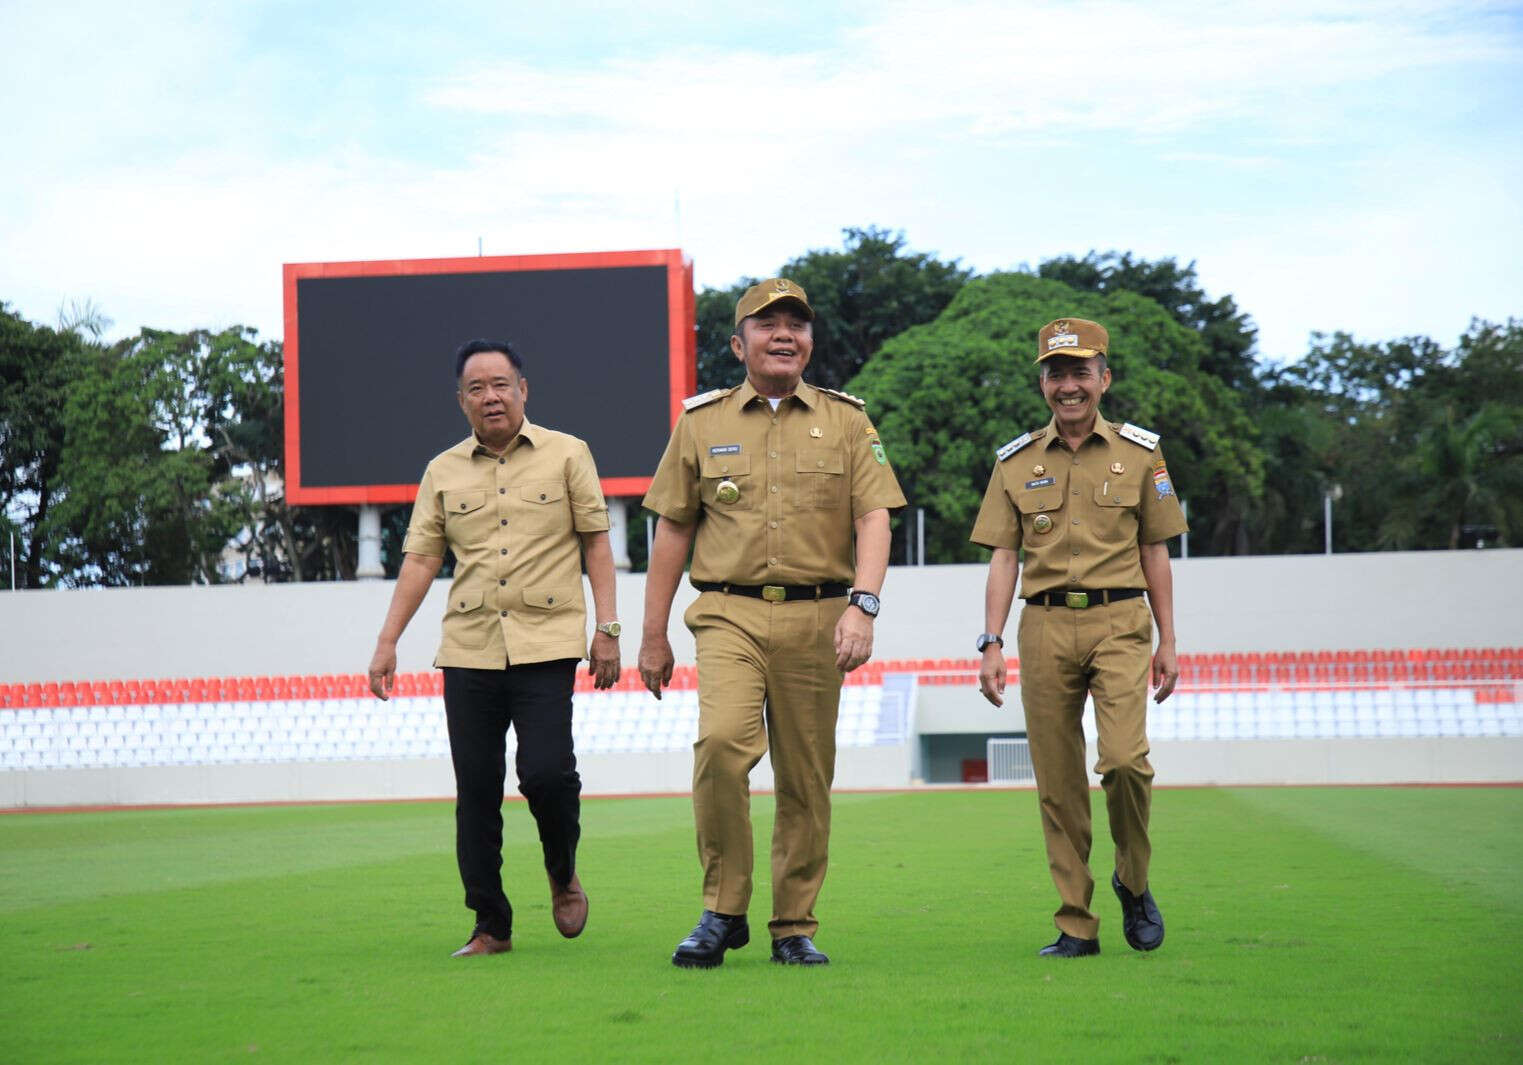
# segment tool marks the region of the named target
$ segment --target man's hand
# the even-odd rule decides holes
[[[588,674],[594,678],[594,687],[599,690],[613,687],[618,681],[621,669],[619,644],[615,638],[603,632],[596,632],[593,638],[589,655]]]
[[[367,671],[370,689],[376,697],[384,701],[388,700],[394,684],[396,668],[396,653],[395,644],[379,641]]]
[[[674,667],[674,656],[667,636],[663,633],[658,635],[645,635],[642,641],[638,657],[638,666],[642,681],[647,689],[659,700],[662,687],[670,683]]]
[[[834,636],[834,647],[837,653],[836,668],[843,673],[849,673],[863,664],[872,656],[874,619],[855,606],[848,606],[836,626]]]
[[[986,700],[996,707],[1002,707],[1007,678],[1006,660],[1001,647],[998,643],[991,642],[985,648],[979,673],[980,690]]]
[[[1161,703],[1173,692],[1178,676],[1178,666],[1174,643],[1161,643],[1152,658],[1151,673],[1151,682],[1156,691],[1154,697],[1155,703]]]

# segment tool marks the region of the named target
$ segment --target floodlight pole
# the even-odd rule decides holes
[[[1189,555],[1189,532],[1187,526],[1181,537],[1181,559],[1188,559]],[[1188,506],[1186,501],[1182,499],[1180,501],[1182,515],[1188,527]]]
[[[356,578],[361,579],[379,579],[385,576],[381,560],[381,533],[380,508],[373,504],[365,504],[360,507],[358,522]]]

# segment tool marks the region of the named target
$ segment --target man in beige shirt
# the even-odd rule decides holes
[[[1002,639],[1024,550],[1023,607],[1018,630],[1022,704],[1039,797],[1049,867],[1062,904],[1054,917],[1060,938],[1039,953],[1052,958],[1099,954],[1098,919],[1090,910],[1094,884],[1088,865],[1092,834],[1082,715],[1087,695],[1092,697],[1098,734],[1098,764],[1117,855],[1112,886],[1122,905],[1124,937],[1135,950],[1155,950],[1163,941],[1164,922],[1148,886],[1151,770],[1145,726],[1149,676],[1159,703],[1172,692],[1177,676],[1171,571],[1166,541],[1188,528],[1154,433],[1129,424],[1107,422],[1099,413],[1099,402],[1110,383],[1107,330],[1095,322],[1072,318],[1052,321],[1039,332],[1037,358],[1041,391],[1054,415],[1050,423],[1002,446],[970,539],[993,549],[985,597],[985,632],[979,636],[981,692],[994,706],[1001,706],[1007,676]]]
[[[431,460],[421,481],[403,548],[405,557],[369,669],[370,689],[381,699],[388,698],[395,676],[397,642],[440,570],[446,549],[454,553],[455,565],[435,666],[443,669],[445,708],[457,786],[456,851],[467,907],[477,914],[472,936],[455,957],[503,953],[511,948],[512,910],[502,886],[502,816],[507,728],[516,729],[518,782],[537,824],[551,891],[553,923],[568,939],[582,932],[589,904],[576,872],[580,785],[572,739],[572,696],[577,663],[588,654],[582,578],[583,557],[598,619],[588,666],[598,688],[612,687],[620,672],[613,561],[607,512],[594,462],[583,440],[531,424],[524,415],[528,386],[520,356],[504,341],[474,340],[455,353],[458,399],[473,435]]]
[[[699,924],[672,955],[677,966],[707,968],[721,964],[726,950],[747,944],[753,861],[748,775],[769,747],[776,785],[776,814],[772,845],[772,961],[816,966],[829,960],[811,941],[819,926],[812,909],[826,874],[837,713],[842,675],[868,661],[889,549],[889,510],[906,503],[861,400],[801,381],[813,350],[812,312],[803,289],[782,278],[753,285],[738,302],[731,348],[747,372],[743,384],[690,398],[675,428],[643,505],[660,515],[650,561],[639,664],[643,681],[657,698],[672,676],[673,656],[667,635],[670,607],[691,545],[693,585],[702,592],[683,618],[696,640],[700,707],[699,733],[694,748],[693,799],[705,903]]]

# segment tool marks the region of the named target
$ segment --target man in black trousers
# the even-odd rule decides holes
[[[477,915],[471,937],[456,957],[502,953],[511,949],[512,911],[501,880],[506,731],[510,724],[517,732],[516,774],[539,830],[557,930],[568,938],[581,934],[589,906],[576,872],[580,784],[572,741],[572,698],[576,666],[585,656],[598,689],[612,687],[620,673],[614,568],[607,511],[593,460],[583,440],[531,424],[524,416],[528,387],[520,355],[505,341],[474,340],[462,346],[454,358],[459,401],[473,434],[430,461],[419,487],[403,549],[404,559],[368,673],[371,689],[382,700],[391,692],[396,670],[396,644],[441,568],[446,547],[456,559],[435,666],[444,671],[444,700],[457,787],[456,847],[466,906]],[[597,623],[589,654],[582,582],[583,558],[594,601]]]

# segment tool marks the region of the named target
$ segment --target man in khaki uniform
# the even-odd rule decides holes
[[[643,504],[660,515],[648,575],[640,670],[645,684],[658,699],[674,668],[667,632],[670,608],[690,545],[693,584],[701,593],[683,619],[696,638],[700,707],[693,790],[698,849],[704,873],[702,918],[672,957],[677,966],[706,968],[721,965],[725,950],[747,944],[753,861],[748,776],[770,745],[776,788],[776,816],[772,846],[772,960],[789,964],[825,964],[829,960],[811,941],[819,925],[812,911],[826,872],[837,715],[842,675],[868,661],[889,548],[889,510],[906,503],[861,400],[801,382],[813,350],[812,312],[803,289],[782,278],[752,286],[737,303],[732,350],[747,370],[745,383],[688,399]]]
[[[1098,920],[1090,910],[1094,884],[1087,864],[1092,841],[1090,800],[1081,719],[1087,693],[1094,701],[1100,757],[1095,767],[1104,788],[1117,861],[1111,884],[1122,904],[1124,937],[1135,950],[1153,950],[1163,942],[1164,922],[1148,887],[1151,769],[1145,727],[1149,674],[1159,703],[1169,696],[1177,678],[1171,572],[1166,541],[1188,529],[1154,433],[1100,417],[1099,403],[1112,378],[1106,364],[1108,333],[1097,323],[1069,317],[1044,325],[1037,340],[1041,390],[1054,416],[1047,424],[1002,446],[970,539],[993,550],[986,587],[985,631],[979,638],[981,691],[992,704],[1002,706],[1006,674],[1002,640],[1024,548],[1025,567],[1018,635],[1022,698],[1049,863],[1061,904],[1054,918],[1060,938],[1040,952],[1044,956],[1073,957],[1099,953]],[[1154,653],[1149,608],[1159,636]]]
[[[581,933],[589,908],[575,868],[580,790],[572,739],[572,697],[576,664],[588,654],[581,567],[584,558],[598,620],[588,667],[598,688],[612,687],[620,673],[614,571],[607,512],[593,459],[583,440],[531,424],[523,415],[528,392],[521,357],[505,342],[476,339],[455,353],[459,402],[474,432],[429,462],[420,484],[403,549],[404,560],[369,669],[370,689],[384,701],[392,689],[396,667],[396,643],[440,570],[447,547],[456,559],[436,665],[444,670],[444,697],[457,790],[456,851],[467,907],[477,914],[472,936],[454,956],[497,954],[511,949],[512,911],[501,882],[506,729],[516,729],[518,782],[538,826],[557,929],[568,939]]]

